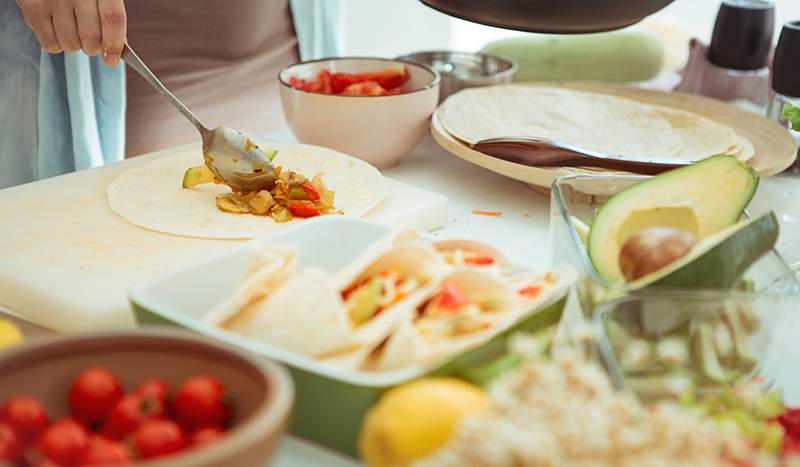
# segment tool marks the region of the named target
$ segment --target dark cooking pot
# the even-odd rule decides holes
[[[551,33],[584,33],[605,31],[622,28],[635,23],[670,4],[674,0],[420,0],[425,4],[446,14],[470,21],[503,28],[534,32]]]

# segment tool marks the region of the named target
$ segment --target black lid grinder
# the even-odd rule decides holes
[[[737,70],[758,70],[767,66],[772,45],[774,26],[774,5],[773,0],[724,0],[721,5],[716,19],[708,54],[709,61],[722,68]]]
[[[772,78],[773,82],[772,86],[774,91],[780,94],[791,97],[800,98],[800,21],[787,22],[783,27],[775,52],[773,63]]]

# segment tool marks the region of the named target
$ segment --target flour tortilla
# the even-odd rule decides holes
[[[125,172],[110,183],[107,188],[108,204],[113,211],[133,224],[146,229],[181,236],[218,239],[246,239],[277,232],[285,227],[304,220],[297,219],[281,224],[266,216],[226,213],[216,207],[215,196],[230,191],[226,185],[206,184],[187,189],[180,187],[186,168],[203,164],[199,149],[152,161]],[[329,188],[335,191],[335,207],[343,211],[345,216],[362,217],[388,194],[385,182],[377,169],[363,161],[333,150],[310,145],[258,142],[261,147],[278,149],[274,164],[296,171],[310,178],[319,173],[323,173],[323,180]]]
[[[386,344],[381,350],[369,363],[368,369],[386,371],[404,368],[422,366],[430,368],[440,364],[484,343],[529,317],[545,309],[564,297],[577,278],[576,270],[571,267],[564,267],[542,274],[526,273],[506,278],[501,278],[473,270],[461,270],[453,273],[448,277],[461,283],[464,290],[469,293],[479,293],[494,289],[505,300],[504,311],[505,316],[494,326],[488,330],[435,343],[431,343],[416,330],[413,319],[405,319],[395,333],[391,335]],[[533,298],[525,298],[520,296],[517,291],[530,285],[537,285],[542,287],[540,294]],[[414,308],[429,298],[438,289],[433,289],[413,304]],[[408,313],[404,316],[414,317],[414,313]],[[444,279],[436,284],[444,283]]]
[[[394,330],[408,309],[401,302],[387,307],[379,314],[363,325],[356,327],[351,322],[341,295],[343,288],[336,285],[332,276],[321,269],[309,268],[291,270],[282,275],[284,268],[276,267],[274,261],[267,261],[262,268],[251,273],[230,301],[211,312],[205,321],[241,335],[308,356],[324,358],[329,355],[356,350],[362,359]],[[360,278],[393,268],[407,274],[415,274],[422,277],[428,285],[442,272],[438,264],[425,248],[415,245],[407,245],[392,249],[377,257],[359,274]],[[407,299],[411,300],[428,290],[423,283],[416,292],[411,293]],[[259,287],[258,280],[264,281]]]
[[[390,337],[372,364],[378,371],[386,371],[419,365],[427,365],[434,361],[479,345],[513,324],[517,308],[512,290],[507,286],[491,275],[470,270],[462,270],[454,272],[438,281],[435,288],[430,289],[428,293],[407,305],[412,311],[404,315],[406,318],[397,330]],[[493,293],[500,302],[494,314],[497,320],[496,324],[490,328],[455,338],[450,338],[437,341],[430,341],[418,331],[414,319],[416,315],[413,311],[435,295],[446,281],[452,281],[459,285],[468,297],[478,297]]]
[[[469,144],[474,144],[483,139],[508,136],[541,136],[588,149],[615,154],[644,157],[677,158],[697,160],[738,148],[741,139],[733,129],[696,114],[666,107],[642,104],[625,98],[569,89],[519,85],[501,85],[466,89],[449,97],[442,106],[442,120],[447,131],[457,138]]]

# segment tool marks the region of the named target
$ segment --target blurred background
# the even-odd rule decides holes
[[[492,40],[528,34],[484,26],[449,17],[425,6],[418,1],[402,0],[342,0],[344,12],[341,32],[345,55],[362,55],[395,56],[414,51],[440,49],[475,51]],[[716,0],[677,0],[669,6],[639,26],[655,30],[673,40],[680,41],[687,37],[696,37],[708,42],[720,2]],[[775,0],[776,10],[776,42],[781,25],[787,21],[800,19],[800,0]]]

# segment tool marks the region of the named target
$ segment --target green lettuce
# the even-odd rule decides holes
[[[788,103],[784,107],[781,116],[781,118],[790,122],[792,129],[796,131],[800,131],[800,106],[795,105]]]

